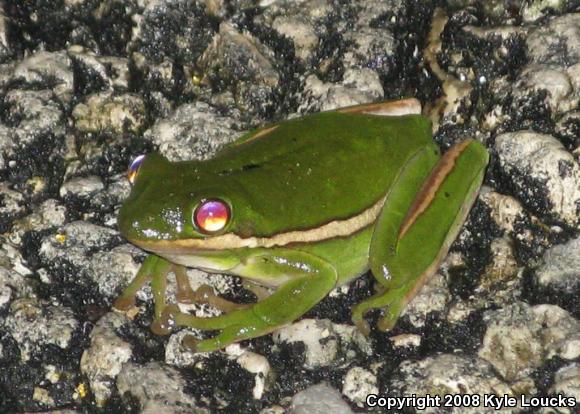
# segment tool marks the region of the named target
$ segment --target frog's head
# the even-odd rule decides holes
[[[183,253],[198,249],[217,249],[222,250],[228,247],[208,245],[209,239],[220,239],[219,236],[227,236],[235,225],[232,214],[232,204],[227,184],[217,175],[211,173],[203,162],[172,163],[158,153],[152,153],[135,159],[129,168],[128,177],[132,185],[131,193],[121,208],[118,217],[118,226],[123,236],[133,243],[145,249],[163,255],[164,252]]]

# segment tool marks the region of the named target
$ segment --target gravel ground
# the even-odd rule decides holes
[[[519,397],[555,397],[562,402],[580,401],[580,7],[578,0],[485,1],[325,0],[3,0],[0,9],[0,413],[39,412],[62,413],[338,413],[387,412],[364,404],[368,393],[383,396],[465,394],[455,408],[432,407],[425,412],[497,413],[484,395],[517,396],[517,406],[503,408],[501,412],[573,413],[579,407],[525,407]],[[443,150],[469,136],[488,147],[492,158],[480,196],[442,268],[412,301],[392,332],[363,336],[350,323],[350,307],[373,292],[369,274],[334,292],[299,321],[275,333],[207,354],[193,354],[180,345],[186,329],[165,337],[151,334],[152,300],[150,287],[139,292],[138,309],[127,314],[111,311],[111,303],[133,277],[145,255],[121,237],[116,226],[117,211],[130,189],[124,173],[133,156],[156,149],[172,160],[206,159],[250,128],[307,113],[403,96],[417,96],[435,123],[435,139]],[[248,299],[238,279],[191,270],[187,273],[194,287],[207,282],[229,299]],[[397,409],[389,412],[414,412],[414,408]]]

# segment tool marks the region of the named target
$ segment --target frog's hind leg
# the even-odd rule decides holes
[[[426,282],[437,270],[441,261],[446,255],[468,214],[481,184],[488,159],[488,155],[484,147],[476,141],[467,140],[448,150],[422,183],[417,181],[414,167],[423,168],[423,162],[408,166],[401,174],[389,195],[377,221],[370,247],[370,267],[376,279],[384,286],[384,291],[355,306],[352,313],[353,321],[364,332],[368,332],[368,325],[363,318],[365,313],[370,310],[387,308],[378,326],[381,330],[389,330],[394,326],[400,313]]]
[[[336,270],[327,262],[313,255],[286,249],[275,249],[275,251],[262,254],[253,254],[247,257],[239,273],[243,276],[257,274],[277,274],[287,280],[271,295],[248,308],[235,310],[223,315],[206,318],[202,318],[183,313],[175,306],[166,307],[159,327],[168,330],[174,325],[190,327],[205,330],[221,330],[219,334],[212,338],[199,341],[191,338],[183,343],[196,351],[205,352],[222,348],[233,342],[256,337],[266,334],[297,319],[327,295],[330,290],[335,286],[337,278]]]

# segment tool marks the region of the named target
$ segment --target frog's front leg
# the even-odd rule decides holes
[[[172,264],[166,260],[156,255],[149,255],[142,264],[136,276],[117,299],[114,303],[114,307],[119,310],[126,311],[135,305],[135,295],[140,288],[149,281],[152,280],[152,291],[154,296],[155,310],[155,317],[159,319],[165,306],[166,282],[166,278],[168,273],[171,268]]]
[[[221,330],[219,334],[212,338],[200,341],[191,338],[184,340],[184,344],[190,346],[195,351],[206,352],[222,348],[233,342],[256,337],[266,334],[297,319],[327,295],[336,284],[337,276],[335,268],[327,262],[313,255],[289,249],[278,248],[248,253],[247,257],[242,258],[241,264],[235,268],[235,273],[243,277],[258,279],[265,279],[264,275],[269,275],[275,281],[284,281],[272,295],[245,309],[238,309],[223,315],[206,318],[202,318],[183,313],[175,306],[168,306],[163,314],[161,327],[169,329],[173,325],[190,327],[205,330]]]
[[[445,153],[425,179],[417,180],[425,174],[425,168],[432,164],[428,149],[418,154],[402,171],[388,195],[376,225],[370,247],[370,267],[375,277],[383,286],[382,291],[353,308],[352,320],[364,332],[368,332],[368,325],[362,317],[370,309],[387,308],[378,326],[385,331],[393,327],[404,307],[418,292],[427,280],[435,273],[457,235],[478,193],[489,157],[484,147],[476,141],[469,140],[458,144]]]

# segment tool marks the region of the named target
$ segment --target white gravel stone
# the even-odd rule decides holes
[[[539,24],[535,30],[530,33],[526,39],[527,48],[529,57],[532,63],[553,63],[559,65],[573,65],[580,62],[580,13],[571,13],[548,20],[546,24]]]
[[[370,394],[378,395],[379,391],[377,384],[377,378],[373,373],[361,367],[352,367],[346,374],[343,380],[342,394],[344,395],[359,407],[365,407],[366,397]]]
[[[96,176],[89,176],[85,177],[76,177],[69,180],[62,185],[59,191],[59,195],[62,197],[66,197],[68,195],[74,195],[81,198],[86,198],[91,196],[97,193],[103,189],[104,185],[100,178]]]
[[[78,104],[74,109],[72,114],[75,121],[75,126],[79,131],[87,133],[109,132],[115,134],[121,134],[125,132],[139,133],[145,125],[146,110],[144,100],[136,94],[124,94],[116,96],[108,92],[92,94],[83,102]]]
[[[303,103],[298,109],[298,113],[309,112],[323,111],[371,102],[383,96],[384,92],[380,80],[379,76],[375,71],[365,68],[363,69],[348,69],[343,76],[343,81],[337,84],[333,83],[324,83],[315,75],[310,75],[306,78],[303,90],[304,99],[302,99]]]
[[[487,362],[481,359],[460,354],[441,354],[434,356],[428,357],[418,361],[406,361],[401,364],[395,373],[394,379],[389,390],[389,394],[394,396],[411,395],[423,396],[427,394],[434,395],[454,394],[465,395],[479,394],[482,400],[485,394],[490,394],[515,396],[515,392],[511,389],[509,385],[497,377],[492,366]],[[466,407],[461,406],[444,412],[457,413],[487,413],[491,414],[497,412],[493,407],[478,406]],[[431,407],[420,412],[429,413],[440,413],[441,407]],[[517,408],[503,410],[502,413],[514,413],[519,412]]]
[[[104,85],[103,88],[110,91],[127,91],[129,87],[130,74],[129,71],[129,59],[113,56],[99,56],[92,51],[79,45],[73,45],[68,49],[68,53],[72,60],[80,66],[85,71],[91,73],[91,77],[95,78],[93,81],[97,80]]]
[[[23,148],[34,143],[35,139],[42,137],[61,137],[64,133],[62,104],[56,100],[54,92],[50,90],[34,90],[12,89],[4,94],[4,117],[16,121],[11,124],[0,123],[0,168],[4,170],[7,166],[16,171],[20,166],[13,158],[17,158],[16,154]]]
[[[529,307],[520,303],[494,311],[486,312],[485,319],[488,325],[482,344],[477,355],[490,362],[503,377],[510,381],[520,379],[528,375],[543,363],[543,346],[538,333],[541,329]]]
[[[233,84],[230,91],[237,107],[249,111],[263,111],[273,104],[276,88],[280,85],[281,77],[277,70],[273,51],[266,45],[247,31],[240,31],[230,23],[224,20],[219,27],[219,32],[215,34],[212,41],[197,61],[197,65],[204,73],[208,79],[212,79]]]
[[[283,342],[292,343],[299,342],[303,342],[305,346],[305,367],[309,369],[314,369],[319,367],[331,365],[336,358],[338,353],[338,340],[333,334],[331,337],[331,322],[327,320],[303,319],[298,322],[281,328],[273,334],[274,341],[278,343]]]
[[[32,398],[36,401],[42,405],[46,407],[53,407],[55,406],[55,402],[53,398],[51,397],[49,392],[45,389],[40,387],[35,387],[33,393]]]
[[[186,383],[177,370],[163,365],[157,362],[152,362],[145,364],[126,363],[117,378],[116,385],[121,394],[128,393],[135,397],[140,405],[140,413],[147,414],[209,414],[207,409],[198,407],[195,399],[184,391]]]
[[[219,115],[215,109],[204,103],[198,102],[192,104],[181,105],[166,118],[158,120],[151,128],[144,133],[144,138],[150,141],[159,147],[159,151],[171,161],[178,161],[196,159],[207,159],[214,155],[216,151],[224,145],[234,140],[240,136],[242,132],[233,130],[235,124],[232,118]]]
[[[525,218],[527,214],[525,210],[519,201],[511,196],[498,193],[494,191],[489,187],[484,186],[481,190],[479,198],[491,208],[491,217],[498,226],[498,227],[508,233],[514,232],[514,226],[516,222]]]
[[[5,96],[4,100],[5,104],[8,108],[8,115],[19,121],[14,128],[11,128],[14,138],[19,145],[26,145],[32,143],[34,139],[40,136],[50,134],[59,135],[63,134],[64,129],[63,124],[63,113],[61,104],[54,100],[54,92],[50,90],[35,90],[11,89]]]
[[[578,362],[574,362],[559,369],[555,374],[553,384],[550,388],[549,393],[552,394],[563,394],[567,396],[575,398],[576,402],[580,401],[580,365]]]
[[[535,21],[555,11],[559,13],[563,11],[568,4],[573,2],[566,0],[530,0],[523,3],[521,8],[520,13],[524,21],[529,22]]]
[[[563,359],[574,360],[580,357],[580,322],[566,311],[558,306],[547,304],[533,306],[532,310],[536,320],[543,328],[540,333],[545,352],[546,358],[550,358],[557,356]]]
[[[4,267],[0,267],[0,310],[4,311],[14,299],[25,296],[27,294],[31,294],[33,290],[32,286],[28,282],[21,274],[11,269]]]
[[[518,298],[521,294],[521,272],[522,268],[519,267],[513,252],[512,241],[505,237],[493,239],[490,246],[491,261],[486,268],[476,290],[476,294],[488,296],[494,303],[502,303],[509,304],[513,302],[514,298]]]
[[[115,241],[119,239],[119,235],[115,230],[100,226],[84,221],[76,221],[67,224],[57,233],[48,235],[42,239],[39,253],[46,262],[52,262],[56,259],[63,259],[80,268],[86,267],[88,258],[92,252],[99,251],[108,247]]]
[[[12,49],[8,40],[9,38],[8,27],[9,29],[9,24],[7,24],[9,20],[5,15],[4,10],[4,6],[2,3],[0,6],[0,61],[4,61],[7,58],[12,54]]]
[[[580,167],[572,155],[566,151],[560,142],[550,135],[541,134],[530,131],[519,131],[499,135],[496,139],[495,146],[498,156],[500,169],[512,179],[512,184],[516,191],[516,196],[525,203],[531,204],[539,200],[543,205],[543,209],[548,210],[556,218],[574,227],[579,223],[580,189]]]
[[[339,392],[325,383],[321,383],[310,387],[298,393],[293,397],[290,409],[288,414],[353,414],[353,412],[345,401],[341,397]]]
[[[411,323],[417,327],[424,327],[428,314],[432,312],[444,312],[451,296],[449,290],[447,282],[444,276],[441,272],[436,272],[421,289],[417,295],[407,305],[401,315],[408,316]]]
[[[114,380],[121,371],[123,364],[130,360],[133,354],[130,344],[120,338],[116,331],[124,325],[130,322],[124,314],[110,312],[102,317],[96,324],[90,335],[91,341],[90,345],[83,353],[80,363],[81,372],[87,376],[98,407],[102,407],[110,397],[113,391]]]
[[[78,322],[74,317],[74,313],[69,308],[43,304],[34,299],[17,299],[10,305],[10,312],[2,324],[3,329],[8,332],[17,343],[21,353],[21,358],[24,363],[29,360],[33,352],[38,352],[47,344],[55,345],[62,349],[68,348],[74,332],[78,327]]]
[[[394,336],[389,338],[395,348],[409,348],[418,347],[421,343],[422,339],[421,335],[413,334],[402,334]]]
[[[579,342],[580,330],[580,323],[570,316],[568,312],[554,305],[539,305],[533,308],[526,304],[519,302],[498,310],[485,312],[484,319],[487,323],[487,329],[483,339],[483,343],[478,352],[479,356],[489,361],[507,381],[523,380],[544,363],[546,359],[556,356],[566,359],[575,359],[580,352]]]
[[[541,286],[548,287],[569,294],[573,294],[578,291],[580,283],[580,237],[571,240],[564,244],[555,246],[546,251],[543,258],[543,264],[535,271],[535,278]]]
[[[536,93],[545,90],[547,94],[546,101],[553,113],[560,114],[577,108],[580,98],[580,91],[575,86],[575,80],[569,75],[574,73],[552,65],[532,64],[527,66],[521,73],[516,82],[514,93],[516,97],[523,97],[531,93]]]
[[[204,352],[191,352],[191,350],[183,347],[183,338],[190,335],[196,336],[197,331],[193,329],[183,329],[171,335],[165,348],[165,362],[170,365],[183,368],[184,367],[191,367],[195,366],[196,368],[203,369],[205,360],[212,354]]]
[[[273,373],[270,365],[267,359],[263,356],[253,352],[245,351],[235,361],[243,368],[254,375],[255,379],[254,388],[253,386],[252,394],[255,399],[261,399],[265,392],[269,391],[273,377]]]
[[[4,215],[13,216],[19,215],[25,211],[24,197],[21,193],[10,188],[8,184],[0,181],[0,195],[1,199],[0,208],[0,214]]]
[[[61,51],[55,52],[39,51],[29,56],[18,63],[14,69],[12,76],[12,81],[22,83],[30,86],[33,90],[37,84],[44,84],[55,92],[61,101],[66,103],[70,101],[74,90],[74,80],[71,61],[65,52]]]
[[[66,208],[59,203],[58,200],[52,199],[48,199],[42,203],[36,211],[27,218],[28,227],[37,231],[59,226],[63,225],[65,221]]]
[[[28,265],[19,250],[11,243],[6,242],[0,238],[0,263],[11,271],[17,272],[21,275],[26,276],[34,274],[27,266]]]
[[[135,262],[134,257],[140,250],[134,246],[127,244],[115,247],[109,251],[98,251],[91,256],[87,271],[88,276],[95,282],[98,287],[100,293],[109,298],[114,298],[127,286],[137,273],[142,264]],[[152,298],[149,285],[146,286],[139,290],[136,296],[142,300],[151,300]]]
[[[348,360],[355,358],[358,351],[368,354],[372,351],[368,341],[354,326],[335,324],[328,320],[303,319],[295,323],[281,328],[273,334],[273,338],[276,343],[286,342],[288,343],[303,342],[305,345],[305,358],[304,367],[308,369],[314,369],[331,365],[336,364],[339,358],[345,358]]]
[[[297,57],[304,62],[311,58],[314,51],[319,42],[319,38],[316,33],[314,28],[310,22],[303,16],[286,16],[282,15],[275,18],[272,25],[273,29],[279,33],[291,39],[294,43]]]

